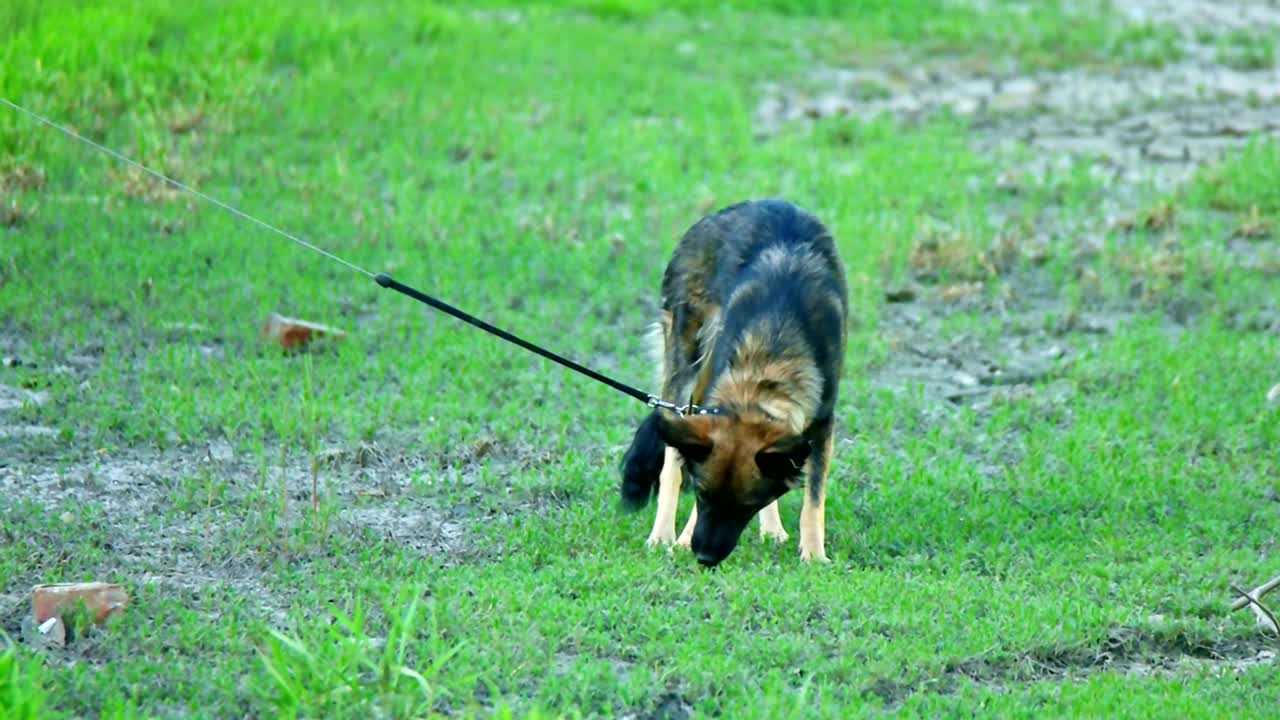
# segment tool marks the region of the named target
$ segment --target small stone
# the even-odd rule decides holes
[[[980,282],[970,282],[953,284],[942,288],[939,294],[942,301],[949,303],[956,303],[971,299],[981,294],[985,288],[984,283]]]
[[[1280,405],[1280,383],[1271,388],[1266,397],[1269,404],[1274,405]]]
[[[952,101],[950,108],[958,115],[964,116],[976,114],[982,107],[982,103],[981,99],[969,96],[961,96]]]
[[[224,463],[229,462],[234,458],[234,451],[229,442],[225,440],[217,440],[209,444],[208,450],[210,459],[216,462]]]
[[[193,322],[166,322],[160,326],[165,330],[172,333],[200,333],[205,331],[205,327],[199,323]]]
[[[990,107],[996,111],[1007,112],[1018,111],[1028,109],[1034,104],[1038,90],[1037,82],[1029,78],[1018,78],[1003,84],[998,93],[993,96],[990,101]]]
[[[66,625],[58,618],[54,617],[38,623],[31,616],[27,615],[22,618],[20,625],[20,631],[27,644],[36,649],[65,648],[67,638]]]
[[[852,103],[846,98],[836,95],[828,94],[811,103],[806,110],[806,115],[815,119],[838,116],[846,116],[852,109]]]
[[[1161,161],[1186,162],[1190,160],[1190,150],[1185,141],[1178,138],[1160,138],[1147,145],[1143,151],[1144,155],[1152,160]]]
[[[59,517],[60,521],[67,525],[74,523],[76,517],[69,511],[64,511]]]

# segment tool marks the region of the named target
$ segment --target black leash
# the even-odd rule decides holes
[[[626,384],[611,378],[490,324],[442,301],[406,285],[385,274],[378,274],[374,277],[378,285],[393,290],[461,320],[599,382],[651,406],[671,410],[681,415],[722,414],[718,409],[700,407],[693,404],[678,406]]]
[[[375,274],[355,264],[322,249],[274,226],[131,159],[126,156],[80,135],[70,129],[0,96],[0,103],[66,135],[147,173],[164,182],[324,256],[373,279],[381,287],[393,290],[461,320],[599,382],[655,408],[667,409],[679,415],[712,415],[725,414],[722,409],[702,407],[693,404],[677,405],[611,378],[490,324],[444,302],[404,284],[385,274]]]

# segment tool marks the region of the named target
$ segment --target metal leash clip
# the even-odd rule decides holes
[[[650,407],[665,409],[669,410],[682,417],[690,416],[713,415],[721,415],[726,413],[718,408],[698,406],[692,403],[684,405],[677,405],[668,401],[663,400],[655,396],[650,395],[647,402]]]

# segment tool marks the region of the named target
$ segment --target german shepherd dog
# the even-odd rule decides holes
[[[661,289],[661,315],[654,334],[661,334],[661,389],[665,400],[713,408],[713,413],[681,415],[666,409],[655,409],[638,428],[622,463],[621,497],[624,508],[638,510],[657,494],[657,513],[648,543],[689,546],[701,564],[714,567],[734,550],[747,523],[759,513],[761,536],[786,541],[776,500],[792,488],[805,487],[800,524],[801,559],[825,561],[825,485],[833,447],[834,414],[847,340],[848,291],[844,268],[830,233],[814,216],[783,200],[755,200],[733,205],[701,219],[685,233],[665,271]],[[676,507],[683,479],[691,483],[697,502],[679,539],[675,535]]]

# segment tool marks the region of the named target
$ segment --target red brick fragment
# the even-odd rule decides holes
[[[109,616],[123,611],[129,600],[128,595],[122,585],[100,582],[87,582],[85,583],[67,583],[40,585],[33,588],[33,600],[35,623],[42,624],[51,618],[61,618],[63,614],[73,610],[81,600],[90,613],[95,623],[101,623]]]
[[[345,331],[319,324],[299,319],[285,317],[273,312],[264,324],[262,333],[264,338],[279,343],[284,349],[296,349],[307,345],[317,338],[327,336],[342,340],[346,335]]]

